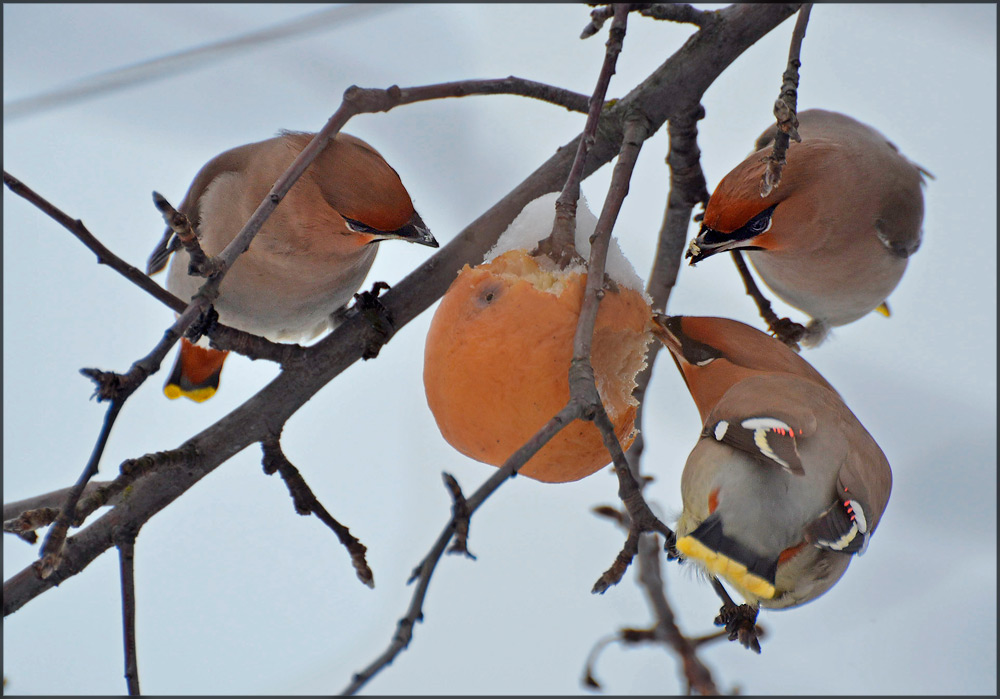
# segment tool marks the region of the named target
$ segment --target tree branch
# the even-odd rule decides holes
[[[65,499],[72,486],[48,493],[3,504],[3,518],[5,522],[16,518],[29,511],[46,508],[54,508],[65,503]],[[88,496],[103,487],[108,485],[113,481],[91,481],[84,490],[83,495]]]
[[[432,575],[449,542],[461,525],[458,520],[467,520],[502,483],[516,474],[517,470],[521,467],[565,426],[577,418],[582,411],[579,405],[571,400],[567,406],[544,426],[526,443],[511,455],[504,464],[465,501],[465,511],[460,513],[454,511],[451,518],[429,552],[415,569],[408,583],[417,582],[407,613],[397,624],[397,629],[387,649],[363,670],[353,675],[351,682],[343,691],[343,695],[354,695],[374,676],[393,661],[397,655],[408,647],[415,623],[423,620],[422,607]]]
[[[629,11],[634,11],[652,19],[694,24],[702,28],[710,26],[711,22],[716,21],[715,12],[699,10],[688,4],[680,3],[632,3],[628,5]],[[585,39],[596,34],[602,27],[606,20],[612,18],[616,4],[610,3],[591,11],[591,21],[582,31],[580,38]]]
[[[136,644],[134,562],[134,549],[135,535],[122,536],[122,541],[118,544],[120,568],[123,615],[123,633],[125,668],[125,675],[129,696],[137,696],[141,694],[139,680]]]
[[[743,281],[746,292],[754,301],[759,313],[766,323],[770,332],[778,339],[798,353],[800,349],[798,342],[807,335],[808,331],[806,327],[787,318],[780,318],[774,313],[770,302],[759,289],[744,259],[740,250],[731,250],[730,253]]]
[[[335,533],[339,541],[348,551],[358,579],[370,588],[374,588],[374,577],[365,557],[367,548],[328,512],[319,501],[298,470],[287,458],[281,449],[278,437],[269,437],[261,442],[264,472],[269,475],[279,472],[291,495],[297,512],[301,515],[314,514]]]
[[[771,153],[768,157],[768,165],[763,176],[760,189],[760,197],[766,197],[779,186],[783,167],[786,162],[786,154],[790,139],[800,142],[801,138],[798,133],[797,104],[797,89],[799,82],[799,76],[801,44],[806,32],[812,3],[805,3],[800,8],[790,44],[788,66],[783,75],[783,80],[779,98],[775,101],[774,110],[778,128]]]
[[[628,5],[614,5],[614,20],[610,29],[604,61],[590,103],[589,110],[582,136],[579,140],[573,164],[555,204],[555,217],[550,235],[539,242],[532,254],[536,256],[544,254],[563,269],[572,263],[582,263],[583,259],[576,250],[575,241],[577,203],[580,197],[580,185],[589,152],[595,141],[598,123],[611,78],[614,74],[618,55],[621,53],[626,28]]]
[[[684,673],[687,683],[687,693],[694,691],[702,695],[715,695],[719,693],[710,671],[698,657],[696,653],[697,645],[683,635],[677,625],[674,615],[665,595],[659,556],[660,547],[654,535],[644,535],[639,544],[639,580],[654,611],[657,621],[654,630],[656,639],[672,648],[681,660]]]

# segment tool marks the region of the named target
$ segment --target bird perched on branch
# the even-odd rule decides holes
[[[862,553],[881,518],[890,495],[892,475],[883,452],[829,383],[809,364],[780,341],[738,321],[721,318],[656,315],[653,332],[672,353],[703,419],[703,430],[683,469],[682,484],[683,512],[677,524],[677,548],[684,557],[695,561],[711,574],[727,579],[753,607],[783,608],[803,604],[824,593],[843,575],[854,555]]]
[[[336,134],[297,181],[223,279],[214,306],[221,323],[276,341],[309,340],[336,323],[332,314],[342,310],[362,284],[375,258],[379,241],[399,239],[438,248],[438,244],[416,211],[396,171],[368,143],[347,134]],[[195,226],[202,249],[209,256],[217,255],[232,241],[284,172],[313,137],[311,133],[283,132],[279,137],[230,149],[209,161],[196,176],[178,209]],[[193,344],[184,338],[174,367],[163,390],[170,399],[185,396],[200,403],[215,394],[226,352]],[[148,274],[161,270],[173,252],[166,287],[182,299],[189,300],[205,282],[205,278],[188,274],[190,255],[169,231],[149,259]]]
[[[709,199],[699,235],[691,243],[686,255],[692,264],[725,250],[745,250],[761,278],[778,296],[812,317],[802,344],[819,345],[831,327],[847,324],[876,309],[888,316],[887,296],[895,289],[906,268],[908,259],[920,246],[923,214],[922,177],[927,172],[907,159],[880,132],[843,114],[815,109],[798,113],[800,142],[790,142],[779,185],[763,198],[760,187],[776,132],[774,125],[758,138],[755,152],[725,176]]]

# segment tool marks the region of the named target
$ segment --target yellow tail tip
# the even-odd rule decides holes
[[[676,541],[676,547],[684,556],[701,561],[707,570],[714,575],[725,578],[748,597],[753,597],[761,599],[772,599],[776,593],[775,587],[766,580],[748,571],[745,565],[723,554],[713,550],[691,536],[685,536]]]
[[[891,317],[891,312],[887,302],[884,301],[875,309],[879,314],[885,317]]]
[[[186,391],[179,386],[171,383],[164,386],[163,392],[168,399],[173,400],[184,397],[196,402],[201,403],[211,398],[215,393],[217,389],[209,386]]]

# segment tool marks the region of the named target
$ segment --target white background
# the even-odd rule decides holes
[[[760,657],[727,642],[703,650],[720,689],[759,693],[987,693],[996,691],[996,5],[817,5],[813,11],[803,49],[799,106],[841,110],[882,130],[904,153],[937,176],[926,188],[925,240],[891,299],[892,319],[872,315],[836,331],[825,345],[804,355],[833,383],[884,450],[896,475],[891,501],[869,550],[828,594],[800,608],[760,615],[769,633]],[[366,544],[377,588],[359,584],[343,548],[318,519],[297,517],[282,481],[261,473],[259,447],[227,462],[143,528],[136,546],[139,665],[145,693],[335,693],[386,647],[411,598],[405,581],[448,520],[451,504],[439,474],[446,469],[471,493],[492,471],[445,444],[425,403],[421,381],[423,341],[433,308],[401,330],[375,361],[356,363],[291,418],[283,447],[329,510]],[[608,32],[581,42],[589,8],[564,5],[402,5],[103,97],[4,123],[4,168],[75,218],[129,262],[141,268],[164,226],[149,197],[154,188],[177,203],[200,165],[225,148],[270,137],[281,128],[320,129],[350,84],[379,87],[515,75],[591,94]],[[615,558],[625,535],[588,510],[616,500],[617,480],[606,469],[578,483],[555,486],[518,478],[506,483],[472,520],[470,546],[478,561],[447,556],[438,566],[411,646],[364,689],[376,694],[586,693],[579,681],[586,656],[596,640],[620,627],[651,623],[634,571],[602,597],[588,590]],[[59,225],[4,190],[4,500],[9,501],[67,486],[79,477],[105,415],[80,367],[123,371],[152,348],[173,318],[170,311],[107,268]],[[372,142],[399,172],[425,221],[443,245],[581,130],[586,117],[520,97],[477,97],[428,103],[355,119],[346,130]],[[117,68],[322,11],[316,5],[4,5],[4,103]],[[4,620],[4,673],[9,693],[123,694],[117,556],[109,551],[86,570]],[[792,17],[739,58],[706,93],[699,142],[710,189],[742,158],[769,122],[787,57]],[[100,471],[110,479],[123,459],[177,446],[242,403],[277,375],[275,365],[231,356],[217,397],[202,405],[165,399],[157,375],[130,400],[115,427]],[[672,522],[680,508],[679,474],[699,429],[696,411],[672,363],[660,361],[647,398],[645,470],[657,479],[646,492]],[[646,143],[615,233],[639,273],[647,276],[666,197],[665,128]],[[721,257],[682,271],[669,312],[730,316],[761,326],[730,262]],[[678,660],[663,648],[611,646],[598,662],[597,675],[611,694],[682,692]],[[633,16],[608,97],[621,97],[678,49],[695,28]],[[710,632],[719,603],[708,585],[673,563],[666,571],[668,594],[683,630],[693,636]],[[387,242],[368,279],[396,282],[433,253],[424,247]],[[8,536],[4,548],[4,578],[30,564],[38,550]],[[595,210],[600,210],[611,168],[606,166],[582,185]]]

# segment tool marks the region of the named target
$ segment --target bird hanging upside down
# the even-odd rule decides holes
[[[777,339],[735,320],[706,317],[656,315],[653,332],[671,352],[699,411],[704,427],[682,473],[683,512],[677,524],[677,550],[712,575],[724,578],[754,607],[784,608],[810,602],[838,582],[855,555],[863,553],[886,508],[893,479],[886,456],[831,385],[807,362]]]

